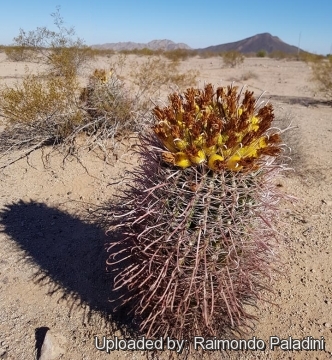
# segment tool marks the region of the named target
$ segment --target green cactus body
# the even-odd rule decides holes
[[[122,229],[122,239],[109,247],[109,265],[113,266],[121,258],[120,253],[113,250],[120,245],[129,262],[115,278],[115,289],[125,289],[124,303],[132,300],[132,311],[139,320],[141,331],[147,336],[166,336],[189,339],[196,335],[208,337],[239,333],[249,328],[254,317],[248,312],[247,305],[255,305],[257,299],[261,298],[262,289],[268,289],[271,276],[276,264],[275,246],[276,232],[272,225],[276,216],[279,202],[283,195],[277,191],[273,180],[283,167],[273,162],[281,146],[279,139],[274,135],[266,135],[269,128],[265,125],[264,131],[257,130],[257,139],[267,136],[266,145],[273,136],[275,141],[262,157],[247,158],[229,150],[227,155],[208,139],[214,138],[219,141],[215,133],[205,134],[199,129],[195,132],[195,122],[191,128],[188,123],[182,126],[196,134],[186,137],[190,166],[182,166],[176,163],[176,150],[171,142],[167,147],[168,135],[156,127],[152,133],[141,138],[140,165],[133,173],[133,182],[124,193],[116,222],[115,228]],[[245,138],[244,124],[235,124],[232,113],[239,117],[240,96],[234,97],[237,88],[231,88],[224,98],[230,115],[225,115],[225,105],[218,107],[218,100],[213,100],[214,93],[207,87],[204,92],[197,92],[191,105],[196,121],[207,122],[205,129],[209,129],[208,122],[210,118],[215,124],[214,128],[225,137],[231,138],[235,127],[237,133],[243,132],[240,137]],[[208,143],[209,153],[205,153],[202,161],[192,162],[193,156],[200,156],[198,149],[191,145],[197,136],[201,136],[200,147]],[[183,118],[187,117],[189,97],[183,102]],[[243,118],[249,129],[254,112],[254,108],[249,116]],[[239,166],[233,165],[234,155],[238,156]],[[204,119],[206,106],[215,110],[209,112]],[[232,141],[227,149],[240,146]],[[227,121],[234,121],[233,127],[227,127]],[[212,146],[218,156],[213,156],[210,151]],[[219,129],[217,119],[221,119]],[[183,130],[181,135],[189,133]],[[212,159],[217,159],[214,165]]]

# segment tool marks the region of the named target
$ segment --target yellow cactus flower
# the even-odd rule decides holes
[[[251,145],[242,148],[238,150],[238,153],[240,157],[257,157],[257,147],[253,145]]]
[[[206,155],[206,156],[210,156],[216,153],[216,147],[214,144],[213,146],[207,147],[208,146],[203,146],[203,150]]]
[[[171,152],[176,152],[177,150],[177,149],[174,145],[174,143],[173,138],[169,136],[170,137],[164,138],[161,139],[161,140],[164,146]]]
[[[224,159],[221,155],[217,154],[214,154],[210,156],[208,162],[208,167],[212,170],[217,170],[216,161],[224,161]]]
[[[250,130],[257,131],[259,128],[258,122],[259,122],[258,118],[254,116],[251,119],[251,123],[249,127]]]
[[[183,125],[183,111],[182,111],[178,113],[177,113],[176,117],[177,123],[181,128]]]
[[[217,146],[220,147],[224,145],[227,140],[227,136],[220,134],[219,133],[217,140]]]
[[[183,152],[179,152],[175,154],[175,158],[174,161],[175,165],[180,167],[182,168],[186,168],[192,165],[191,161],[189,159],[188,155]]]
[[[205,108],[205,113],[208,115],[212,113],[213,109],[214,108],[210,105]]]
[[[198,150],[196,154],[194,155],[189,155],[189,157],[190,161],[194,164],[199,164],[205,161],[206,157],[204,151],[202,150]]]
[[[203,136],[204,135],[200,135],[200,136],[193,141],[193,142],[195,145],[196,146],[200,148],[202,148],[204,144],[205,140]]]
[[[241,158],[238,154],[234,154],[234,155],[230,157],[227,161],[227,166],[230,170],[237,171],[241,170],[242,168],[242,166],[239,166],[238,162],[242,159]]]
[[[258,144],[260,149],[261,148],[265,148],[267,145],[267,140],[265,136],[264,136],[260,138]]]
[[[238,93],[237,87],[229,86],[225,88],[220,87],[214,92],[211,83],[204,90],[189,88],[183,96],[175,92],[170,98],[171,104],[164,108],[156,107],[153,111],[157,123],[153,128],[155,134],[169,152],[173,154],[173,159],[169,155],[168,163],[184,168],[203,164],[215,171],[251,171],[255,166],[259,167],[258,158],[264,155],[269,156],[276,156],[280,151],[281,142],[278,133],[273,133],[268,136],[266,132],[270,127],[274,117],[272,105],[268,104],[259,108],[255,107],[256,101],[251,91],[247,90],[242,95]]]
[[[176,148],[181,151],[185,150],[187,148],[188,144],[189,143],[181,139],[174,139],[174,143]]]

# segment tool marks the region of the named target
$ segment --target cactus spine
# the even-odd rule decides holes
[[[141,163],[132,173],[133,178],[121,198],[121,204],[114,227],[122,232],[122,240],[109,246],[109,265],[113,267],[123,260],[127,264],[115,278],[115,289],[125,290],[124,303],[131,301],[133,313],[140,323],[140,330],[147,336],[166,336],[189,339],[193,336],[217,336],[238,333],[250,327],[254,318],[248,311],[247,305],[255,305],[257,299],[261,298],[262,289],[269,289],[269,282],[276,263],[275,246],[276,233],[273,223],[278,212],[278,203],[283,197],[274,184],[274,178],[284,167],[274,161],[280,156],[283,146],[279,135],[280,131],[270,127],[274,117],[272,104],[259,103],[261,98],[255,99],[252,92],[232,86],[220,87],[215,91],[210,83],[203,90],[191,88],[182,95],[176,93],[169,95],[169,106],[156,107],[153,112],[156,121],[151,133],[141,138],[140,155]],[[119,245],[122,250],[114,252]]]

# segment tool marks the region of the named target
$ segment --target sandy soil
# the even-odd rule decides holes
[[[60,359],[144,359],[143,353],[119,351],[109,354],[94,348],[94,336],[112,338],[121,335],[120,328],[128,319],[109,316],[113,306],[108,302],[112,283],[105,273],[105,259],[104,244],[107,238],[102,227],[89,220],[95,207],[110,200],[117,190],[115,184],[123,178],[124,170],[132,166],[135,160],[125,155],[113,166],[109,166],[92,154],[87,154],[83,161],[90,173],[74,160],[63,167],[61,156],[53,156],[48,164],[43,164],[41,151],[36,151],[27,159],[21,160],[0,172],[0,359],[15,360],[33,359],[47,327],[67,339],[65,354]],[[264,89],[275,106],[276,115],[285,125],[290,119],[297,128],[284,137],[292,148],[292,165],[295,170],[279,181],[285,191],[298,197],[298,202],[287,211],[280,227],[285,236],[280,245],[282,257],[285,262],[285,275],[277,279],[274,286],[276,294],[270,298],[276,305],[258,303],[257,313],[259,320],[249,338],[261,339],[268,345],[266,350],[247,353],[231,352],[231,357],[241,359],[332,359],[332,260],[332,108],[314,93],[314,85],[310,80],[310,67],[303,62],[262,59],[246,59],[243,65],[234,69],[222,69],[219,58],[205,59],[196,58],[181,63],[183,69],[197,68],[200,72],[200,83],[208,82],[225,85],[234,80],[248,85],[258,93]],[[279,348],[274,351],[268,350],[270,337],[301,339],[311,336],[316,339],[325,339],[325,351],[286,351]],[[25,64],[8,62],[4,55],[0,53],[0,83],[11,83],[23,76]],[[95,66],[106,66],[110,59],[99,59]],[[12,153],[9,157],[13,158],[18,154]],[[219,352],[213,357],[221,358]],[[30,68],[37,65],[28,64]]]

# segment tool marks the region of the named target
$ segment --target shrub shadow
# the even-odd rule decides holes
[[[296,105],[301,105],[306,107],[313,106],[311,107],[326,106],[332,106],[332,101],[319,99],[318,98],[308,97],[289,96],[269,95],[269,99],[293,105],[298,104]]]
[[[108,324],[117,326],[112,330],[119,329],[126,333],[132,330],[132,320],[128,318],[126,309],[113,313],[115,307],[118,303],[119,294],[112,291],[114,277],[116,273],[106,272],[106,260],[109,255],[106,250],[107,244],[116,240],[117,234],[111,233],[106,236],[102,226],[98,224],[85,222],[74,216],[42,203],[32,201],[28,202],[20,201],[16,203],[6,205],[0,212],[0,224],[3,228],[2,232],[10,236],[24,252],[22,260],[38,266],[38,270],[34,274],[33,279],[36,283],[49,288],[48,295],[61,294],[61,298],[72,301],[72,309],[76,306],[81,306],[86,309],[85,314],[89,318],[97,311]]]

